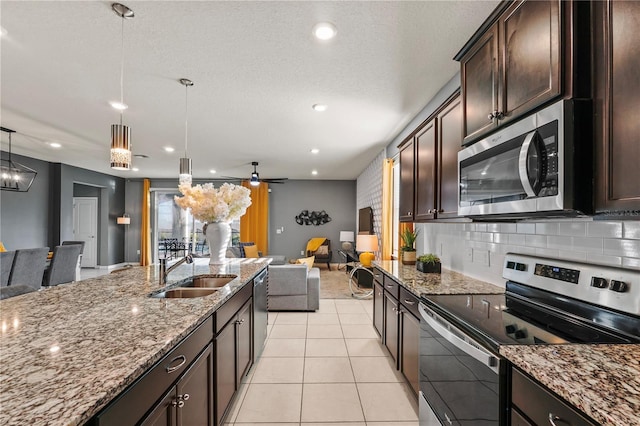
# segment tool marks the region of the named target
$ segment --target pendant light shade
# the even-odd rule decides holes
[[[9,134],[9,146],[8,159],[1,159],[0,164],[0,189],[3,190],[18,192],[27,192],[31,186],[37,174],[35,170],[16,162],[12,161],[12,152],[11,139],[12,135],[15,131],[4,127],[0,127],[0,130]]]
[[[185,78],[179,79],[179,83],[185,86],[185,148],[184,157],[180,158],[179,163],[179,185],[187,184],[185,185],[191,185],[192,181],[192,160],[188,157],[187,153],[188,143],[188,88],[195,84],[190,80]]]
[[[130,170],[131,166],[132,154],[131,149],[130,128],[123,124],[124,109],[120,109],[120,124],[111,124],[111,138],[110,165],[112,169],[119,170]],[[124,106],[124,23],[125,19],[132,19],[134,15],[133,11],[126,6],[119,3],[112,3],[112,9],[122,20],[122,38],[120,88],[120,104]]]

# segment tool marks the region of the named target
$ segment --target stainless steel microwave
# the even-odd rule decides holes
[[[458,155],[458,169],[459,197],[458,212],[460,216],[502,216],[518,218],[588,214],[592,211],[593,168],[592,163],[592,126],[590,102],[578,100],[562,100],[532,114],[460,151]]]

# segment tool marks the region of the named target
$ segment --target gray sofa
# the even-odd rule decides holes
[[[242,254],[239,247],[235,246],[227,247],[226,258],[243,258]],[[286,257],[282,255],[273,255],[269,256],[261,256],[261,258],[268,258],[272,259],[271,265],[283,265],[286,261]]]
[[[319,308],[320,290],[320,272],[319,268],[312,268],[308,270],[307,266],[303,264],[288,264],[284,265],[270,265],[269,270],[268,293],[268,311],[314,311]]]

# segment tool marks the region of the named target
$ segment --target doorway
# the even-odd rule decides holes
[[[97,265],[97,245],[98,225],[98,197],[73,197],[73,239],[76,241],[84,241],[85,245],[82,257],[81,267],[86,268],[95,268]]]

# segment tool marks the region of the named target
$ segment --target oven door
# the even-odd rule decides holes
[[[420,344],[420,426],[448,425],[467,426],[497,426],[506,423],[506,384],[505,361],[482,346],[424,304],[419,307],[421,317]]]

